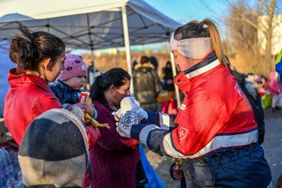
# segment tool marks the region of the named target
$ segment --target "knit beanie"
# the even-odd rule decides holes
[[[86,130],[80,120],[72,113],[64,109],[52,109],[37,117],[26,130],[18,152],[18,156],[23,178],[24,186],[29,187],[83,187],[84,178],[87,168],[89,156],[88,151],[88,146]]]
[[[73,77],[82,76],[87,77],[87,73],[86,66],[81,56],[72,54],[67,54],[64,61],[64,68],[61,72],[60,77],[59,75],[59,80],[64,81],[65,81]]]

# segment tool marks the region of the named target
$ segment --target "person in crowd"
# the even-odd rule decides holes
[[[171,63],[172,62],[168,61],[167,62],[165,66],[162,70],[162,74],[163,90],[165,91],[172,92],[170,91],[174,92],[174,86],[173,79],[173,75]]]
[[[88,90],[90,90],[91,85],[93,84],[97,76],[98,77],[102,72],[97,69],[94,65],[94,59],[93,61],[92,59],[91,64],[92,65],[88,66],[87,71],[87,83],[85,87]]]
[[[182,168],[187,187],[236,187],[246,188],[251,187],[264,188],[271,185],[271,174],[270,169],[264,157],[264,152],[261,146],[257,143],[258,135],[258,131],[251,105],[226,66],[223,61],[223,53],[219,33],[214,23],[210,19],[206,19],[200,22],[192,21],[176,29],[171,35],[170,44],[171,50],[175,58],[175,63],[181,71],[174,80],[178,87],[186,95],[173,124],[166,115],[159,114],[158,120],[152,120],[152,118],[144,119],[140,122],[141,117],[132,115],[137,110],[129,110],[119,122],[117,130],[119,134],[125,137],[138,139],[156,153],[182,159]],[[136,125],[135,120],[128,121],[130,117],[137,119],[140,123]]]
[[[159,63],[156,57],[154,56],[150,56],[149,59],[150,63],[155,67],[153,68],[157,71],[155,72],[158,72]]]
[[[257,89],[255,85],[255,77],[253,73],[249,73],[245,75],[245,87],[250,94],[255,98],[257,98]]]
[[[154,67],[150,62],[150,58],[146,56],[142,56],[141,59],[140,63],[137,64],[133,72],[133,82],[135,95],[136,99],[140,102],[141,106],[145,109],[154,112],[156,112],[158,109],[157,97],[161,90],[161,86],[160,79]]]
[[[263,75],[259,75],[255,81],[256,86],[258,95],[260,97],[264,96],[266,92],[264,84],[265,84],[264,81],[263,77],[261,76]]]
[[[132,72],[135,68],[137,64],[138,65],[137,59],[136,61],[135,59],[132,63]]]
[[[266,82],[264,77],[262,76],[264,75],[258,75],[257,79],[255,81],[255,86],[257,89],[257,100],[261,107],[263,107],[262,102],[263,97],[265,97],[267,93],[265,84]]]
[[[279,105],[279,95],[281,92],[281,88],[279,80],[279,74],[276,72],[271,72],[270,74],[270,78],[269,89],[272,96],[272,103],[271,108],[272,106],[272,112],[274,112],[278,110],[280,110]]]
[[[161,93],[163,94],[158,96],[160,97],[157,99],[161,99],[160,96],[165,95],[163,96],[167,96],[163,99],[165,99],[161,104],[161,111],[168,114],[176,114],[177,112],[177,103],[174,96],[175,92],[175,87],[173,81],[173,75],[171,63],[170,61],[167,61],[165,66],[162,70],[162,77],[161,75],[162,81],[162,88],[164,92]],[[159,100],[158,101],[160,102]]]
[[[81,88],[85,85],[87,76],[86,66],[81,56],[72,54],[67,54],[64,59],[64,67],[59,76],[58,79],[54,85],[51,85],[51,88],[54,93],[61,102],[64,107],[72,112],[74,105],[80,107],[84,112],[89,114],[93,118],[97,118],[97,113],[94,107],[86,102],[79,102],[80,95],[82,91]],[[100,133],[98,129],[93,127],[90,123],[85,123],[88,138],[89,150],[91,150],[100,136]],[[90,177],[88,172],[85,181],[85,187],[90,186]]]
[[[63,65],[65,54],[65,45],[61,39],[53,35],[43,31],[31,32],[20,24],[19,29],[22,35],[16,35],[11,41],[9,51],[10,59],[17,64],[16,68],[11,69],[8,76],[8,80],[10,85],[5,102],[4,115],[5,124],[9,130],[13,138],[18,145],[20,145],[24,132],[34,118],[46,111],[53,108],[62,108],[61,104],[48,85],[48,82],[53,82],[61,72]]]
[[[110,129],[104,128],[99,128],[101,135],[100,139],[97,142],[90,154],[94,171],[93,172],[92,187],[107,188],[116,188],[120,187],[135,188],[138,183],[136,181],[137,178],[141,181],[144,181],[140,177],[136,177],[137,171],[137,167],[139,162],[138,141],[134,139],[123,138],[116,132],[116,121],[112,113],[119,109],[120,105],[122,99],[129,95],[130,83],[131,76],[124,70],[120,68],[114,68],[98,76],[93,84],[90,92],[90,96],[92,99],[96,109],[99,114],[97,120],[102,123],[107,123],[110,125]],[[146,184],[146,181],[142,182]]]
[[[87,71],[87,76],[88,74],[87,78],[88,78],[87,82],[89,85],[89,89],[90,87],[94,82],[95,78],[94,74],[96,70],[95,69],[94,65],[94,61],[93,59],[90,63],[90,66],[88,66]]]

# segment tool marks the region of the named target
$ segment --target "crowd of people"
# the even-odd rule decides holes
[[[267,108],[271,107],[272,112],[279,111],[282,106],[282,96],[281,87],[282,83],[280,81],[280,77],[278,73],[276,72],[272,72],[269,74],[269,78],[266,77],[262,75],[255,75],[251,73],[245,75],[245,85],[247,89],[252,95],[260,103],[263,108]]]
[[[222,49],[219,32],[212,20],[206,19],[200,22],[192,21],[176,29],[172,34],[170,40],[170,49],[174,56],[178,72],[175,78],[172,73],[172,63],[168,60],[162,70],[162,76],[158,75],[158,60],[154,57],[141,56],[140,62],[134,62],[132,78],[123,68],[114,68],[97,76],[88,92],[83,88],[87,80],[87,69],[82,56],[67,53],[64,42],[59,38],[44,31],[30,32],[25,26],[19,25],[20,34],[14,37],[11,41],[9,52],[10,58],[18,66],[10,70],[8,78],[10,86],[5,102],[4,111],[5,123],[17,147],[12,153],[9,144],[0,148],[0,153],[14,157],[12,168],[19,170],[15,173],[3,174],[0,182],[2,187],[95,187],[104,188],[165,187],[155,172],[151,170],[149,176],[143,146],[158,154],[176,158],[170,170],[172,178],[181,182],[180,187],[236,187],[246,188],[250,187],[265,188],[271,185],[271,172],[266,160],[259,136],[260,129],[255,110],[249,98],[249,93],[261,107],[267,107],[270,94],[272,111],[279,111],[281,87],[278,74],[274,72],[269,75],[270,82],[265,76],[251,74],[241,75],[233,69]],[[182,91],[182,105],[177,110],[175,98],[175,84]],[[134,96],[130,96],[130,82],[133,78]]]

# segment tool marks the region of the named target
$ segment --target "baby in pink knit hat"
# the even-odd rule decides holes
[[[60,80],[67,83],[76,89],[81,89],[82,87],[85,83],[87,75],[87,69],[85,64],[81,56],[72,54],[67,54],[64,60],[64,68],[61,72],[59,79]]]
[[[79,105],[83,110],[89,114],[90,114],[95,118],[97,114],[96,113],[95,108],[85,103],[79,103],[79,101],[80,95],[83,90],[82,89],[86,82],[87,73],[87,69],[85,64],[81,56],[72,54],[67,54],[64,60],[64,67],[55,85],[52,85],[51,88],[55,95],[59,98],[63,105],[66,109],[72,110],[72,105],[75,104]]]

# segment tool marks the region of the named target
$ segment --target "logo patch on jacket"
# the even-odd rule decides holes
[[[188,131],[189,130],[183,127],[181,127],[178,132],[179,136],[179,139],[182,140],[187,136]]]

